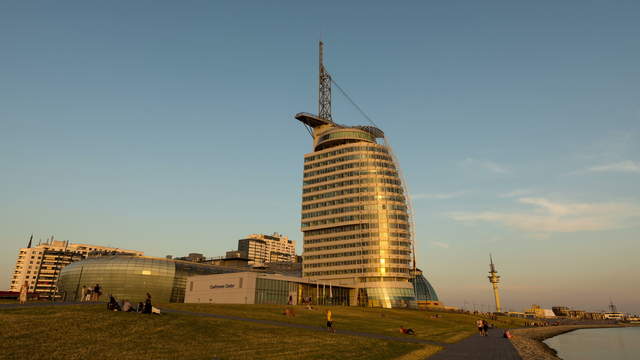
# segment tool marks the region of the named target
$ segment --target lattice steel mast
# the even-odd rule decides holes
[[[321,40],[319,43],[319,110],[318,115],[319,117],[327,120],[332,121],[331,112],[331,78],[325,68],[323,64],[323,43]]]

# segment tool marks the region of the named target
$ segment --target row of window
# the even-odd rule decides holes
[[[351,243],[342,244],[325,246],[314,247],[308,248],[304,247],[304,252],[306,253],[318,251],[333,250],[340,249],[358,247],[377,246],[381,243],[378,239],[377,241],[366,241]],[[401,241],[389,241],[390,245],[395,246],[400,246],[410,248],[411,246],[411,242]]]
[[[322,193],[314,195],[304,196],[303,198],[303,202],[311,201],[326,198],[336,197],[338,196],[356,193],[367,192],[388,192],[400,194],[403,194],[403,189],[399,187],[363,187],[359,188],[353,188]]]
[[[367,161],[365,162],[357,162],[345,164],[340,165],[328,168],[305,172],[303,177],[305,178],[328,173],[335,172],[341,170],[355,168],[365,167],[386,168],[395,170],[396,169],[393,163],[389,163],[372,161]]]
[[[310,218],[329,215],[341,213],[360,211],[366,210],[370,211],[374,211],[379,209],[379,208],[398,211],[402,211],[406,212],[407,208],[403,205],[392,204],[388,205],[384,204],[382,205],[365,205],[351,206],[319,211],[304,213],[302,214],[302,218]]]
[[[345,162],[348,161],[360,159],[370,159],[383,160],[391,162],[393,161],[391,157],[386,155],[372,154],[365,153],[363,154],[356,154],[339,157],[307,165],[304,166],[304,170],[309,170],[315,168],[321,167],[332,164]]]
[[[303,160],[306,162],[309,162],[328,157],[345,153],[360,151],[366,151],[377,152],[381,153],[388,154],[388,151],[384,148],[380,147],[366,146],[357,146],[353,147],[348,147],[328,152],[307,157]]]
[[[376,201],[380,202],[385,201],[392,201],[404,203],[406,199],[402,196],[385,196],[379,195],[375,196],[371,195],[369,196],[362,196],[345,198],[327,201],[318,203],[310,204],[305,204],[301,207],[303,211],[312,209],[344,204],[356,202],[371,202]]]
[[[367,255],[372,254],[379,254],[380,250],[361,250],[359,251],[353,251],[338,253],[334,253],[318,255],[305,255],[303,260],[312,260],[319,259],[340,257],[355,256]],[[405,250],[397,250],[393,249],[391,250],[387,250],[388,253],[396,255],[410,255],[412,252]],[[376,242],[377,243],[371,243],[372,246],[378,245],[380,243]],[[361,245],[356,243],[355,245]]]
[[[382,170],[359,170],[357,171],[352,171],[335,174],[317,178],[303,181],[303,186],[329,181],[337,179],[348,178],[360,176],[374,175],[385,176],[393,177],[398,178],[398,174],[394,171]]]
[[[365,224],[360,224],[337,226],[329,228],[306,231],[304,233],[304,237],[319,235],[334,233],[354,231],[379,228],[377,223],[363,223]],[[405,224],[388,224],[390,228],[405,229],[409,230],[409,226]],[[307,243],[307,241],[304,242]]]
[[[302,222],[301,226],[306,227],[322,225],[353,221],[378,219],[382,216],[376,213],[372,213],[368,214],[363,214],[343,216],[334,218],[324,219],[306,222]],[[408,216],[399,214],[387,214],[385,217],[389,220],[397,220],[408,221]]]
[[[339,182],[323,185],[303,189],[303,194],[317,191],[324,190],[352,185],[361,184],[371,183],[386,184],[391,184],[401,186],[401,182],[397,179],[383,178],[366,178],[360,179],[347,180]]]
[[[375,143],[375,137],[368,133],[361,131],[356,131],[352,130],[350,131],[339,131],[333,132],[329,134],[321,136],[318,142],[319,143],[327,140],[334,139],[350,138],[363,139],[368,140]]]
[[[329,262],[310,264],[303,264],[303,268],[308,269],[308,268],[327,267],[335,266],[354,265],[363,264],[376,263],[376,264],[380,263],[380,259],[356,259],[354,260],[345,260],[341,261]],[[410,264],[411,260],[394,258],[388,258],[390,259],[385,259],[385,263],[403,264],[407,265]]]
[[[311,276],[339,275],[346,274],[369,273],[380,273],[382,269],[378,268],[358,268],[356,269],[351,269],[333,270],[310,272],[304,272],[304,277]],[[384,268],[384,273],[409,273],[409,269],[405,268]]]
[[[313,239],[307,239],[306,237],[314,235],[311,233],[317,230],[312,231],[307,231],[305,234],[305,238],[304,243],[305,245],[317,243],[327,242],[331,242],[364,238],[375,238],[379,236],[379,233],[376,232],[372,233],[367,232],[363,233],[346,235],[331,237],[327,238]],[[407,238],[407,239],[411,236],[407,233],[389,233],[389,237]]]

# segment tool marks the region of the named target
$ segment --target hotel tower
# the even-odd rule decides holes
[[[410,281],[415,263],[412,259],[412,234],[407,195],[400,177],[398,165],[386,140],[383,131],[373,126],[345,126],[333,122],[331,115],[331,78],[325,69],[322,60],[323,45],[320,41],[319,92],[319,114],[299,113],[294,117],[306,126],[313,138],[312,152],[304,156],[301,229],[304,234],[303,275],[323,287],[334,285],[349,285],[355,287],[350,303],[362,306],[388,307],[416,307],[416,299],[413,286]]]

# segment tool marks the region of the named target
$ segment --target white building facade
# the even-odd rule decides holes
[[[295,262],[296,256],[295,241],[291,240],[287,237],[277,233],[271,235],[259,234],[252,234],[238,241],[238,250],[242,257],[257,263],[282,262]]]
[[[27,282],[28,286],[28,292],[48,296],[54,296],[57,291],[57,282],[61,269],[72,262],[81,260],[91,255],[99,255],[103,253],[107,253],[128,254],[138,256],[144,255],[144,252],[87,244],[72,244],[67,241],[54,240],[52,238],[44,243],[31,247],[31,240],[28,246],[20,249],[18,255],[12,276],[9,291],[19,292],[23,283]]]

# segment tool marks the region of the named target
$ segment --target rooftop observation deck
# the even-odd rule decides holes
[[[367,132],[377,138],[384,138],[384,132],[380,129],[376,127],[372,126],[347,126],[338,124],[333,122],[333,121],[322,118],[316,115],[305,112],[300,112],[295,115],[296,119],[313,128],[323,125],[332,125],[339,128],[350,128],[362,130]]]
[[[306,112],[302,112],[295,115],[295,118],[300,121],[313,128],[323,125],[338,125],[331,121]]]

